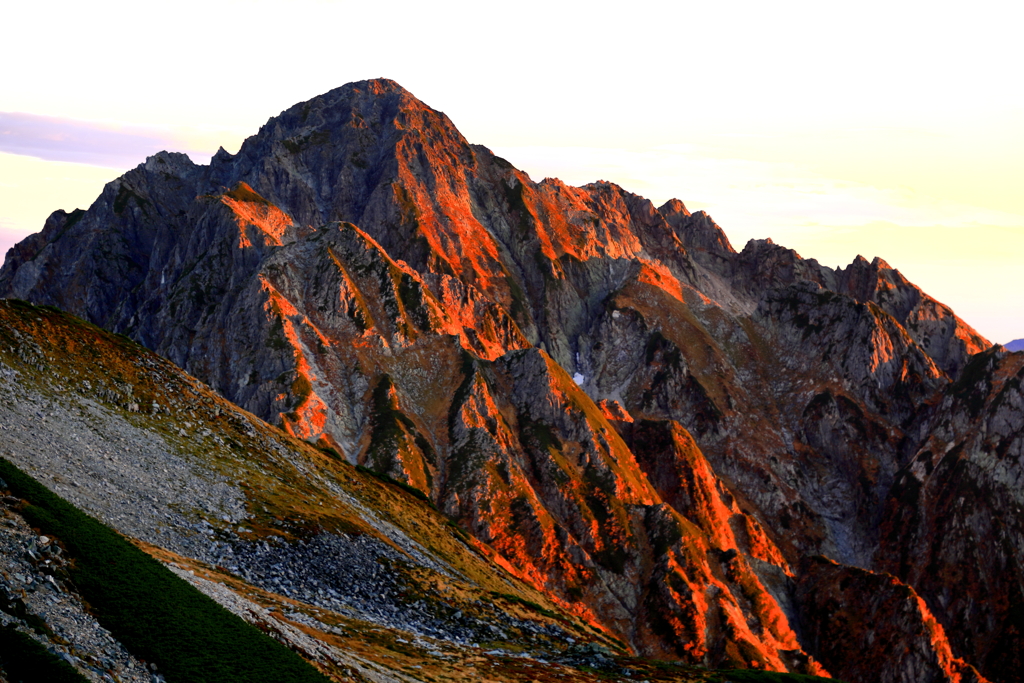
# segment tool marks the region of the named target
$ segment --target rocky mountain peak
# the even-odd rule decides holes
[[[685,248],[692,251],[705,252],[715,255],[724,256],[735,252],[725,233],[711,218],[707,213],[701,211],[691,214],[679,199],[671,199],[660,207],[658,211],[673,229]]]
[[[0,295],[57,306],[144,344],[205,381],[221,395],[297,437],[428,498],[506,575],[640,653],[690,662],[864,677],[863,671],[929,669],[937,680],[955,680],[973,664],[999,682],[1010,681],[992,661],[1014,644],[1011,584],[979,571],[972,580],[995,591],[985,617],[1001,628],[998,648],[970,634],[970,606],[948,601],[957,572],[927,578],[889,559],[927,548],[940,561],[944,542],[960,548],[1004,548],[991,528],[980,526],[976,539],[929,535],[945,516],[949,478],[998,491],[1017,476],[1017,369],[952,312],[879,258],[833,270],[768,239],[749,241],[739,253],[710,216],[673,199],[660,207],[608,181],[573,187],[552,178],[537,183],[483,146],[469,144],[450,121],[390,80],[347,84],[272,117],[234,156],[221,150],[206,167],[162,152],[111,183],[88,211],[54,212],[40,233],[15,246],[0,272]],[[845,613],[871,617],[894,604],[908,636],[880,649],[870,626],[853,634],[850,651],[819,664]],[[887,591],[869,610],[858,604],[880,585]],[[916,595],[875,572],[890,568]],[[827,587],[824,603],[799,587]],[[1016,567],[1004,552],[980,553]],[[822,564],[801,561],[818,553],[832,558]]]
[[[686,217],[690,216],[690,212],[682,201],[675,198],[671,198],[657,210],[668,219],[668,216],[679,216]]]
[[[929,296],[881,258],[876,257],[870,262],[859,255],[847,268],[836,271],[835,287],[859,301],[876,303],[904,326],[912,338],[928,352],[942,370],[952,377],[956,376],[964,366],[969,356],[989,348],[992,344],[955,315],[951,309]]]

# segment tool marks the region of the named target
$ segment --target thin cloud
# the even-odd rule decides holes
[[[118,169],[129,169],[144,161],[146,157],[163,150],[185,152],[195,161],[206,161],[216,148],[206,149],[208,141],[204,139],[198,146],[188,139],[188,135],[169,128],[129,126],[22,113],[0,112],[0,151],[52,161],[71,162]]]

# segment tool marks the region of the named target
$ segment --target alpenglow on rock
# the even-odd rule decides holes
[[[1013,446],[1023,418],[999,407],[1016,393],[964,400],[964,382],[1005,382],[1006,355],[879,258],[832,270],[768,240],[753,240],[738,253],[712,218],[673,199],[660,207],[607,181],[574,188],[551,178],[538,183],[482,146],[468,144],[450,121],[390,80],[346,84],[273,117],[233,155],[222,150],[204,167],[179,154],[160,153],[108,185],[88,211],[54,212],[42,231],[12,248],[0,273],[0,294],[61,308],[142,343],[206,382],[228,399],[290,432],[419,490],[478,539],[494,548],[503,566],[578,614],[602,624],[642,654],[708,664],[831,674],[855,682],[867,671],[933,672],[936,680],[959,680],[972,665],[993,681],[1017,681],[1020,633],[1013,610],[1024,564],[1005,532],[1021,521],[1011,482],[1022,480],[1021,452]],[[828,656],[845,614],[866,614],[867,599],[900,606],[900,624],[914,623],[904,647],[878,648],[871,633],[853,632],[843,657]],[[1000,491],[988,513],[1000,521],[967,540],[939,530],[968,473],[973,490]],[[962,551],[1000,560],[1003,574],[973,573],[969,605],[955,601],[960,574],[913,564],[926,555],[947,567]],[[1007,447],[985,436],[994,419]],[[892,579],[891,603],[872,593]],[[805,586],[829,586],[829,604]]]

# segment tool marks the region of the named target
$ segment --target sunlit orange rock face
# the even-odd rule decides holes
[[[547,589],[583,616],[628,637],[635,646],[651,654],[690,661],[815,672],[821,670],[802,649],[784,613],[746,558],[754,557],[768,580],[785,582],[786,562],[755,520],[741,513],[684,428],[673,422],[645,422],[627,435],[645,448],[631,447],[567,374],[544,352],[533,348],[508,354],[492,364],[475,361],[458,395],[446,478],[452,493],[445,498],[446,511],[503,555],[521,576]],[[645,466],[662,459],[670,471],[652,479]],[[648,455],[639,463],[633,452]]]
[[[13,248],[0,272],[0,294],[55,305],[138,340],[211,384],[225,396],[285,429],[419,490],[493,552],[497,563],[646,655],[710,664],[839,675],[852,682],[879,680],[840,662],[844,656],[902,673],[931,662],[937,680],[964,680],[972,664],[992,681],[1019,681],[1021,633],[1021,412],[1016,356],[997,353],[965,323],[878,258],[833,271],[768,240],[750,242],[738,253],[711,217],[673,200],[660,207],[607,181],[576,188],[548,178],[541,183],[461,136],[450,121],[391,81],[353,83],[295,106],[273,118],[234,155],[222,151],[205,167],[165,152],[112,182],[88,212],[54,213],[40,232]],[[901,614],[895,622],[881,617],[891,606]]]

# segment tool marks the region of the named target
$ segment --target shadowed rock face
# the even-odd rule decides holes
[[[820,655],[833,674],[845,680],[873,680],[882,683],[930,683],[936,681],[956,681],[966,683],[979,683],[987,681],[974,667],[953,656],[943,628],[935,619],[924,602],[913,589],[892,576],[840,565],[819,556],[804,562],[798,597],[807,640]]]
[[[877,565],[917,588],[926,597],[937,618],[946,626],[955,652],[972,653],[972,663],[993,680],[1018,680],[1024,663],[1020,641],[1024,632],[1024,515],[1024,396],[1020,390],[1024,372],[1024,353],[1007,353],[996,348],[977,355],[931,409],[920,428],[926,435],[898,475],[887,502]]]
[[[953,650],[995,680],[1015,680],[998,656],[1020,643],[1011,591],[1021,566],[993,522],[959,546],[945,527],[950,486],[963,480],[962,469],[939,465],[935,441],[978,444],[979,453],[1012,453],[1023,419],[995,394],[979,399],[965,387],[989,342],[878,258],[833,271],[769,241],[751,241],[738,253],[713,219],[674,200],[659,207],[608,182],[572,188],[550,178],[538,183],[480,146],[468,144],[449,120],[391,81],[349,83],[271,118],[234,156],[222,151],[206,167],[179,154],[160,153],[108,185],[87,212],[54,212],[42,231],[13,248],[0,272],[0,294],[57,306],[146,344],[259,416],[423,491],[476,536],[494,546],[508,568],[646,653],[703,662],[817,671],[801,635],[794,579],[800,557],[822,553],[845,565],[888,570],[915,588],[948,631]],[[984,514],[1016,525],[1021,518],[1007,483],[1021,476],[1020,458],[988,456],[971,473],[971,487],[1001,490]],[[967,548],[1013,567],[1004,583],[995,572],[974,571],[970,605],[950,598],[961,575],[917,561],[933,552],[951,567]],[[988,620],[984,636],[970,620],[982,612]]]

